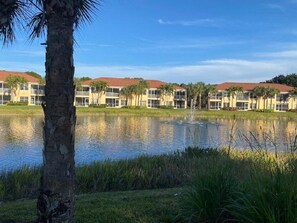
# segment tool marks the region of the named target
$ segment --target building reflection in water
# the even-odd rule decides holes
[[[217,148],[218,147],[230,146],[236,148],[250,148],[254,147],[271,148],[275,145],[281,150],[287,149],[294,140],[297,133],[296,128],[296,122],[285,119],[269,120],[239,120],[235,121],[231,119],[202,119],[190,124],[181,119],[152,117],[103,115],[84,115],[78,117],[76,129],[76,161],[78,164],[87,163],[98,160],[109,160],[127,159],[146,154],[150,155],[155,154],[167,153],[178,150],[182,150],[188,146],[207,147]],[[30,116],[26,117],[12,116],[0,116],[0,170],[11,168],[17,168],[24,165],[34,165],[41,164],[43,143],[42,136],[42,123],[43,121],[41,116]],[[234,133],[230,134],[233,125]],[[234,139],[230,142],[230,136]]]

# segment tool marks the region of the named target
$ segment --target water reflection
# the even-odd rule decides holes
[[[215,118],[217,119],[200,119],[193,123],[186,122],[182,119],[150,117],[120,116],[96,115],[86,115],[78,117],[76,132],[76,161],[78,164],[91,162],[97,160],[112,159],[110,160],[131,158],[143,154],[160,154],[183,149],[188,146],[213,147],[228,146],[236,148],[273,149],[277,146],[281,151],[291,147],[297,133],[296,126],[296,121],[290,121],[286,119],[270,120],[238,120]],[[37,116],[29,117],[7,116],[1,116],[0,121],[0,170],[18,168],[24,165],[34,165],[41,164],[42,160],[42,117]]]

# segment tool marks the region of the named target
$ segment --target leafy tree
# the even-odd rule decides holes
[[[169,83],[162,85],[158,88],[160,90],[161,98],[163,99],[164,103],[164,105],[168,106],[169,98],[173,93],[174,91],[174,85]]]
[[[23,77],[16,75],[9,75],[6,79],[5,81],[7,85],[11,90],[12,94],[12,101],[15,102],[17,98],[16,98],[18,94],[17,93],[20,88],[21,83],[22,84],[26,84],[28,83],[26,79]]]
[[[35,72],[31,71],[29,71],[25,72],[29,75],[38,79],[42,79],[43,77],[39,74]]]
[[[75,77],[74,78],[74,82],[73,80],[75,88],[76,92],[77,90],[81,90],[82,88],[82,82],[81,78]]]
[[[44,148],[43,152],[44,160],[40,190],[40,193],[37,204],[39,217],[37,222],[74,222],[74,178],[75,174],[74,161],[74,147],[76,114],[74,106],[74,91],[73,84],[74,66],[73,57],[74,29],[83,22],[91,20],[91,14],[100,0],[0,0],[0,38],[4,44],[11,43],[15,38],[14,32],[16,24],[20,24],[29,21],[29,23],[18,27],[29,27],[32,31],[30,37],[32,39],[46,33],[46,60],[45,64],[46,72],[45,103],[43,106],[45,115],[44,134]]]
[[[100,81],[95,81],[91,82],[90,86],[95,90],[96,93],[97,91],[97,105],[100,104],[101,99],[102,95],[107,89],[109,87],[107,82],[99,80]]]
[[[293,74],[283,75],[279,75],[271,79],[272,80],[267,80],[266,83],[273,83],[284,84],[290,86],[297,87],[297,74],[295,73],[291,73]]]
[[[205,85],[203,82],[198,82],[194,84],[190,83],[187,87],[188,97],[191,99],[189,100],[193,100],[193,104],[196,108],[197,100],[198,98],[199,104],[199,109],[201,109],[202,105],[202,96],[206,90]]]
[[[79,79],[83,82],[89,80],[91,80],[91,78],[89,77],[82,77]]]

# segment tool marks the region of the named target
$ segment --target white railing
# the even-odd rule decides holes
[[[76,95],[79,96],[88,96],[89,95],[89,91],[76,91]]]
[[[119,93],[110,92],[106,92],[106,96],[118,97],[119,95]]]

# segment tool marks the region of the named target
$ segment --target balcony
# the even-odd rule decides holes
[[[211,98],[209,99],[214,100],[221,100],[222,98],[222,96],[220,95],[214,95],[209,97]]]
[[[38,89],[31,89],[31,94],[40,95],[44,95],[44,90]]]
[[[76,91],[76,96],[89,96],[89,91]]]
[[[106,96],[113,97],[119,97],[119,93],[111,92],[106,92]]]
[[[236,99],[240,101],[249,101],[249,96],[237,96],[237,98]]]
[[[185,100],[186,96],[185,98],[185,95],[174,95],[174,99],[177,100]]]
[[[148,98],[160,98],[160,94],[148,94]]]

